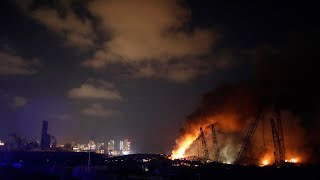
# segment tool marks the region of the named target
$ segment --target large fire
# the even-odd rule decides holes
[[[189,135],[185,137],[184,141],[180,143],[178,148],[172,151],[172,153],[171,158],[173,159],[177,159],[184,158],[185,156],[185,152],[197,138],[198,137],[193,135]]]
[[[239,125],[239,121],[234,113],[226,113],[208,117],[201,119],[198,123],[188,124],[186,125],[185,130],[187,130],[187,133],[182,134],[177,140],[176,138],[176,146],[175,146],[173,151],[172,152],[171,158],[174,159],[185,158],[187,149],[188,150],[190,150],[191,146],[195,143],[199,135],[199,130],[201,126],[206,134],[211,134],[208,127],[212,124],[216,124],[218,119],[221,120],[218,125],[219,131],[229,132],[233,132],[238,130],[241,126]],[[190,153],[186,154],[191,156],[196,154],[194,154]],[[207,141],[208,146],[211,142],[212,141]]]
[[[213,146],[212,141],[211,131],[208,127],[213,123],[217,123],[216,119],[220,120],[216,129],[218,130],[218,137],[220,152],[220,162],[226,162],[233,163],[237,155],[238,151],[236,147],[242,144],[242,140],[236,127],[246,128],[239,125],[239,121],[235,115],[230,114],[226,115],[217,115],[206,118],[198,123],[188,124],[185,129],[184,133],[176,139],[176,144],[171,155],[171,159],[178,159],[185,158],[189,156],[202,156],[201,149],[201,143],[199,144],[197,140],[200,132],[200,127],[203,127],[209,151],[210,158],[214,158]],[[270,165],[274,163],[273,150],[273,143],[270,124],[261,122],[257,129],[253,139],[251,148],[255,150],[249,151],[248,152],[253,162],[249,162],[262,166]],[[294,124],[296,121],[292,115],[284,113],[283,115],[284,124],[288,126],[286,123],[289,119],[291,124],[289,129],[284,132],[286,147],[286,158],[285,162],[292,163],[301,163],[302,157],[306,157],[303,151],[301,151],[303,139],[299,132],[303,132],[298,124]],[[263,130],[265,134],[262,134]]]
[[[269,165],[273,164],[272,163],[271,158],[267,157],[261,160],[261,166],[260,164],[261,167]],[[292,163],[297,164],[295,163],[300,163],[299,159],[298,161],[299,158],[290,158],[289,160],[287,159],[284,161],[287,163]]]
[[[319,137],[319,109],[316,105],[319,101],[319,80],[318,76],[319,72],[315,66],[310,66],[315,59],[319,59],[318,46],[313,36],[306,36],[300,39],[298,43],[291,43],[296,41],[296,36],[294,38],[278,46],[276,52],[271,48],[256,48],[250,57],[252,65],[249,71],[252,77],[243,81],[232,81],[229,83],[216,84],[215,88],[203,94],[198,106],[187,116],[185,121],[176,140],[176,144],[172,153],[172,158],[180,158],[186,156],[193,156],[199,154],[193,146],[200,143],[192,143],[197,138],[193,135],[196,130],[199,135],[199,127],[205,128],[212,123],[217,124],[217,136],[219,142],[221,162],[231,162],[237,157],[237,153],[243,142],[243,138],[251,120],[256,117],[256,114],[259,108],[263,107],[265,112],[263,116],[265,120],[259,123],[246,156],[257,164],[274,164],[274,147],[270,117],[264,116],[274,108],[280,109],[281,113],[282,128],[284,139],[285,154],[288,162],[306,162],[319,161],[312,156],[320,141]],[[212,146],[208,145],[211,150],[209,148],[209,155],[213,160]],[[265,154],[270,154],[269,160],[263,160]],[[210,142],[209,135],[205,138]],[[230,118],[224,117],[231,114]],[[309,135],[315,133],[314,137]]]
[[[196,142],[200,132],[200,126],[203,129],[209,152],[209,158],[214,159],[214,151],[213,140],[210,125],[215,124],[218,143],[220,151],[219,158],[221,162],[229,162],[233,163],[238,155],[239,149],[243,143],[243,138],[250,124],[255,117],[261,102],[260,96],[255,89],[245,86],[222,86],[204,95],[198,108],[188,116],[181,130],[171,155],[172,159],[184,158],[190,156],[203,156],[201,143]],[[259,122],[254,134],[250,147],[247,153],[249,163],[254,163],[258,165],[265,164],[274,164],[274,148],[272,130],[270,119],[274,117],[274,109],[270,104],[270,107],[264,107],[263,119]],[[280,115],[283,127],[284,143],[286,156],[288,162],[299,162],[296,157],[306,160],[310,156],[306,147],[307,139],[305,130],[301,124],[301,118],[288,110],[281,110]],[[268,158],[265,160],[268,153]]]

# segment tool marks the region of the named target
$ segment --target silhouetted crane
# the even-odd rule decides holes
[[[213,150],[215,150],[215,161],[219,162],[220,150],[218,145],[217,134],[216,136],[215,126],[213,123],[211,126],[212,134],[213,146]]]
[[[200,128],[200,134],[199,138],[200,138],[202,144],[203,156],[203,160],[205,163],[208,159],[209,161],[209,154],[207,144],[205,138],[204,133],[201,127]]]
[[[280,146],[280,142],[279,135],[276,129],[275,123],[273,118],[271,118],[272,135],[273,136],[274,152],[275,164],[277,165],[281,165],[281,159],[280,155],[281,156],[279,152]]]
[[[274,148],[274,154],[275,164],[279,166],[283,165],[285,161],[285,153],[284,140],[282,128],[282,124],[280,115],[280,111],[278,109],[274,109],[275,114],[276,124],[273,116],[270,120],[271,122],[273,140]],[[250,146],[252,138],[255,132],[258,125],[259,121],[263,118],[262,109],[260,109],[257,114],[257,116],[251,123],[247,132],[243,143],[237,157],[235,161],[235,164],[242,164],[245,156],[247,152],[249,146]]]
[[[237,157],[235,161],[235,164],[242,164],[244,159],[244,157],[247,152],[249,146],[250,146],[252,138],[258,125],[260,119],[262,119],[262,109],[260,109],[257,114],[256,118],[252,121],[247,132],[244,140],[240,150]]]
[[[280,160],[279,158],[280,163],[279,165],[285,162],[285,151],[284,140],[282,128],[282,123],[279,109],[275,109],[275,113],[277,124],[277,130],[279,138],[279,154]]]
[[[271,123],[273,139],[274,147],[274,152],[275,164],[278,166],[280,166],[284,164],[285,160],[285,151],[283,134],[282,129],[282,124],[280,116],[280,113],[276,108],[275,112],[275,116],[276,124],[273,117],[270,119]]]

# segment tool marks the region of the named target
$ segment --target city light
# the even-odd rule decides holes
[[[111,156],[127,155],[132,153],[131,148],[131,143],[128,139],[124,139],[124,140],[119,141],[119,149],[116,148],[116,144],[115,140],[111,140],[107,143],[105,144],[103,141],[102,143],[93,141],[94,140],[90,140],[88,144],[77,144],[72,147],[73,152],[89,152],[87,151],[94,152],[100,154],[107,154]]]

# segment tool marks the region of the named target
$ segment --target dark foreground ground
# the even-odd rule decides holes
[[[88,153],[56,152],[0,152],[0,180],[25,179],[113,179],[117,180],[128,179],[257,179],[261,180],[266,179],[320,179],[320,166],[316,165],[298,165],[289,164],[281,168],[271,166],[267,167],[245,166],[239,166],[216,163],[201,164],[200,162],[184,161],[178,160],[172,161],[161,155],[143,154],[139,154],[116,157],[108,157],[92,153],[90,157],[91,161],[90,168],[88,165]]]

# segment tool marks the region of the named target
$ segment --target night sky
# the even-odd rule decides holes
[[[198,106],[202,94],[213,89],[223,82],[234,83],[254,80],[256,69],[254,58],[258,49],[267,48],[276,50],[281,46],[298,43],[300,38],[317,36],[319,41],[319,13],[316,3],[310,1],[284,3],[268,1],[250,2],[214,2],[210,0],[78,0],[1,0],[0,6],[0,140],[5,140],[9,133],[15,133],[28,139],[40,139],[42,120],[49,121],[49,133],[55,136],[60,144],[71,142],[86,143],[91,137],[100,142],[106,142],[112,139],[118,140],[128,138],[133,144],[133,152],[170,153],[186,117]],[[316,62],[308,60],[309,65],[299,72],[307,72]],[[314,83],[320,83],[313,76]],[[285,68],[290,66],[290,60],[287,66],[280,66]],[[302,114],[308,112],[296,110]]]

